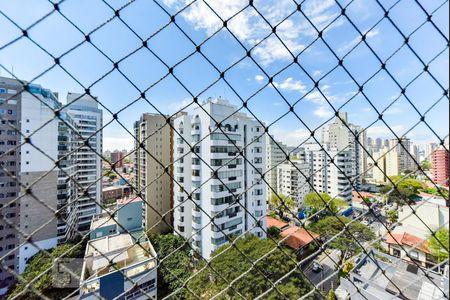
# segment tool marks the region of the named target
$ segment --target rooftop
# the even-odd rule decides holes
[[[423,271],[413,264],[408,263],[398,258],[385,254],[374,251],[370,251],[369,255],[364,256],[351,272],[349,279],[353,284],[346,279],[342,280],[337,292],[339,295],[344,289],[351,294],[358,293],[353,285],[356,284],[360,290],[365,292],[380,299],[398,299],[394,295],[399,294],[398,297],[402,299],[425,299],[418,296],[428,294],[440,295],[440,298],[426,298],[429,299],[441,299],[444,287],[441,283],[442,275],[429,270]],[[428,273],[428,277],[424,274]]]
[[[156,253],[147,238],[140,231],[139,235],[135,234],[131,235],[126,233],[111,235],[89,241],[86,248],[81,281],[83,281],[102,276],[120,269],[128,269],[126,273],[132,276],[142,272],[147,269],[156,268],[156,260],[153,260],[147,264],[141,266],[137,269],[129,270],[133,266],[139,264],[148,260],[156,258]],[[139,239],[139,243],[135,242]]]
[[[288,223],[282,221],[272,217],[268,216],[266,217],[267,223],[267,228],[274,227],[276,227],[280,229],[284,228],[284,227],[288,226]]]
[[[287,237],[285,241],[285,244],[290,247],[297,250],[305,246],[306,246],[319,237],[319,235],[313,232],[306,230],[303,228],[295,226],[288,228],[281,232],[281,236],[283,237]]]
[[[124,188],[131,187],[127,185],[114,185],[116,186],[111,186],[103,188],[102,190],[103,192],[113,190]]]
[[[143,201],[142,198],[136,195],[129,195],[117,200],[117,204],[122,205],[123,205],[134,202],[139,202]]]
[[[99,228],[102,227],[113,225],[114,225],[118,224],[116,222],[110,213],[104,212],[104,213],[97,215],[94,216],[91,223],[91,227],[90,229],[91,231]]]
[[[402,245],[412,247],[413,247],[421,251],[426,253],[430,253],[430,251],[428,247],[428,242],[425,240],[421,238],[407,232],[391,232],[387,234],[386,244]]]

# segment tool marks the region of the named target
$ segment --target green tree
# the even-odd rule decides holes
[[[296,206],[296,202],[295,201],[292,197],[286,196],[282,194],[278,194],[272,193],[269,203],[270,207],[278,212],[279,216],[283,217],[285,213],[290,214],[290,212],[295,212],[294,210]]]
[[[192,266],[189,253],[191,248],[189,246],[183,238],[177,235],[171,234],[163,235],[150,236],[150,239],[158,255],[160,263],[158,270],[158,276],[157,280],[158,290],[158,299],[162,298],[180,288],[192,272]]]
[[[330,290],[326,297],[326,300],[337,300],[335,293],[333,289],[330,289]]]
[[[398,211],[396,210],[389,210],[388,212],[387,210],[386,216],[391,224],[392,224],[398,221]]]
[[[66,258],[80,258],[84,255],[83,247],[77,244],[76,246],[67,242],[66,244],[62,244],[51,250],[48,249],[49,255],[42,251],[39,252],[28,260],[28,263],[24,271],[21,275],[25,282],[25,283],[17,283],[10,291],[6,299],[42,299],[31,290],[25,287],[26,283],[27,283],[38,278],[32,285],[33,288],[47,297],[51,299],[61,299],[67,296],[71,293],[75,291],[75,289],[56,289],[52,287],[52,271],[51,269],[54,263],[54,259],[61,257]],[[26,291],[19,296],[18,296],[22,291]],[[50,268],[50,272],[46,270]]]
[[[342,217],[328,216],[314,223],[309,223],[308,229],[320,235],[321,239],[328,240],[337,235],[339,235],[331,241],[329,245],[333,248],[343,251],[347,251],[351,254],[357,254],[361,249],[356,239],[361,245],[376,238],[375,234],[371,228],[359,222],[353,222],[349,224],[352,220],[346,217]],[[341,223],[347,224],[347,230],[344,230],[344,225]]]
[[[421,168],[424,170],[430,170],[431,168],[431,163],[427,160],[423,160],[420,164]]]
[[[314,213],[321,210],[325,208],[325,203],[328,203],[329,209],[324,209],[326,214],[336,214],[341,207],[348,205],[348,203],[342,199],[334,198],[332,201],[331,198],[327,193],[323,193],[311,192],[305,196],[304,201],[305,206],[311,208]]]
[[[391,184],[388,185],[380,189],[380,192],[387,194],[389,191],[388,200],[391,202],[395,202],[403,206],[407,202],[411,202],[419,193],[424,187],[424,185],[422,181],[412,178],[406,178],[402,180],[400,176],[393,176],[389,178],[396,184],[396,188]]]
[[[281,231],[278,227],[272,226],[267,229],[267,233],[269,236],[270,237],[275,238],[279,238],[280,236]]]
[[[290,271],[295,270],[287,276],[277,285],[277,289],[285,295],[281,296],[278,292],[274,290],[264,297],[267,299],[296,299],[310,291],[312,287],[304,277],[302,272],[298,269],[294,252],[287,248],[277,248],[273,241],[266,239],[262,239],[250,234],[234,241],[235,247],[223,246],[212,253],[211,257],[214,257],[206,268],[196,273],[192,279],[188,282],[187,287],[202,299],[208,299],[215,295],[223,290],[226,290],[219,299],[234,299],[241,298],[235,293],[237,292],[247,299],[253,299],[262,293],[270,289],[272,285],[267,278],[274,282],[280,279]],[[240,279],[233,282],[232,288],[228,288],[229,283],[241,275]],[[318,299],[317,295],[313,294],[309,299]],[[187,299],[194,298],[194,296],[187,294]],[[249,260],[249,257],[254,262],[254,266]],[[213,270],[219,270],[219,274]],[[245,253],[245,258],[241,253]],[[203,263],[201,267],[206,266]]]
[[[435,237],[431,236],[428,240],[428,244],[431,251],[433,255],[439,259],[439,261],[442,261],[449,258],[449,229],[447,228],[442,228],[435,232]]]

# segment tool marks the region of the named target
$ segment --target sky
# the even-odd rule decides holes
[[[412,0],[379,0],[393,22],[384,17],[384,11],[375,0],[304,0],[299,11],[295,0],[254,0],[251,8],[245,0],[195,1],[185,9],[190,0],[138,0],[134,1],[66,0],[59,4],[60,13],[54,11],[52,3],[46,0],[0,1],[0,76],[10,77],[9,71],[21,79],[37,83],[58,93],[63,103],[67,92],[83,92],[87,86],[103,105],[105,126],[104,133],[104,150],[131,149],[134,141],[128,132],[143,112],[158,112],[172,114],[188,105],[187,111],[197,106],[192,100],[222,97],[237,105],[243,113],[252,113],[269,126],[269,131],[276,139],[295,147],[309,138],[309,132],[332,120],[336,110],[346,111],[350,122],[367,128],[368,137],[393,138],[388,127],[379,120],[375,108],[383,114],[383,119],[398,136],[405,134],[417,143],[437,142],[448,135],[449,121],[449,101],[442,93],[449,87],[448,60],[449,2],[432,0],[421,3],[445,38],[436,29],[416,2]],[[20,37],[23,33],[10,20],[25,29],[48,13],[46,18],[27,31],[30,38]],[[425,120],[434,133],[423,122],[411,129],[420,119],[419,112],[426,115]],[[123,126],[112,120],[112,113],[116,113]],[[423,71],[423,63],[427,64],[433,77]],[[122,7],[119,20],[113,12]],[[60,58],[60,67],[49,54]],[[148,40],[148,49],[142,47],[142,40]],[[83,42],[88,32],[92,43]],[[346,8],[346,17],[341,15],[341,6]],[[386,63],[386,70],[380,70],[381,61]],[[144,90],[148,102],[139,97]],[[409,46],[404,45],[404,36],[409,38]],[[364,87],[362,95],[355,81]],[[175,24],[170,22],[170,15],[175,15]],[[358,30],[367,37],[363,42]],[[200,43],[202,54],[195,51]],[[118,70],[113,68],[113,62],[118,62]],[[168,67],[173,67],[173,74],[168,74]],[[243,101],[248,101],[247,109],[242,106]],[[245,55],[250,48],[252,58]],[[338,66],[339,59],[343,59],[343,66]],[[406,87],[405,94],[401,94],[401,87]],[[228,20],[226,30],[222,20]],[[319,39],[317,30],[324,32]],[[290,105],[294,105],[294,112],[290,112]]]

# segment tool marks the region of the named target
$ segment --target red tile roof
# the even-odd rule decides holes
[[[288,226],[288,223],[284,222],[272,217],[268,216],[266,217],[267,223],[267,228],[273,227],[277,227],[277,228],[281,229],[286,226]]]
[[[413,247],[421,251],[426,253],[430,253],[430,251],[428,247],[428,243],[427,241],[409,233],[405,232],[401,233],[389,233],[387,237],[386,242],[387,244],[402,245]]]
[[[143,199],[138,196],[134,195],[129,195],[131,196],[125,196],[124,198],[118,199],[117,198],[117,203],[123,205],[123,204],[127,204],[129,203],[143,201],[141,200]]]
[[[372,198],[375,197],[374,195],[368,192],[362,192],[352,191],[352,197],[354,197],[362,199],[362,197]]]
[[[281,236],[283,237],[287,237],[285,241],[285,244],[290,247],[296,250],[297,250],[309,244],[315,239],[316,239],[320,236],[319,235],[313,232],[305,230],[304,228],[293,226],[281,232]]]

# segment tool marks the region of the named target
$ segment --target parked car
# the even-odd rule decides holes
[[[312,270],[313,272],[318,273],[323,270],[323,268],[322,264],[318,263],[320,262],[314,261],[313,263]]]
[[[369,224],[370,223],[366,220],[362,220],[364,221],[361,221],[361,224],[368,226]]]

